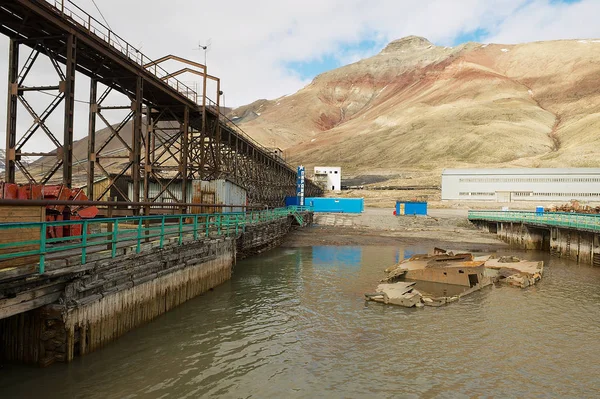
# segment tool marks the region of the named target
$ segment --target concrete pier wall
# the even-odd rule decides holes
[[[139,253],[131,252],[114,259],[94,260],[94,267],[73,277],[66,286],[58,303],[47,306],[0,320],[0,360],[45,366],[58,362],[69,362],[75,357],[95,351],[118,337],[187,301],[230,279],[236,258],[245,257],[278,246],[296,221],[292,216],[248,227],[237,237],[225,237],[186,242],[183,246],[174,241],[163,247]]]
[[[524,249],[532,249],[541,250],[549,252],[554,256],[566,258],[580,263],[591,264],[596,266],[600,266],[600,239],[599,235],[591,232],[549,226],[545,227],[527,225],[522,223],[506,222],[474,221],[474,224],[486,231],[496,234],[502,240],[508,243],[512,246]]]

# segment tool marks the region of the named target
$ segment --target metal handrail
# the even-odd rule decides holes
[[[485,220],[490,221],[513,222],[539,224],[543,225],[596,231],[600,231],[600,214],[587,214],[556,212],[542,212],[520,211],[484,211],[477,210],[468,212],[468,220]]]
[[[0,230],[28,229],[39,234],[39,239],[17,241],[0,243],[0,262],[30,256],[37,256],[38,273],[45,273],[45,265],[48,255],[58,254],[69,255],[67,251],[81,250],[70,256],[81,256],[81,264],[85,264],[92,248],[107,246],[112,258],[116,258],[118,243],[128,243],[135,246],[136,254],[143,250],[142,242],[157,241],[161,249],[169,239],[177,240],[178,245],[182,245],[184,238],[198,239],[205,237],[237,236],[245,230],[247,226],[266,222],[290,216],[298,216],[299,212],[310,211],[309,207],[290,206],[290,207],[258,211],[202,214],[142,216],[119,218],[107,218],[46,222],[32,222],[0,223]],[[47,238],[47,232],[59,228],[81,228],[81,234],[74,236]]]
[[[197,104],[197,93],[186,85],[177,79],[172,77],[165,79],[161,79],[169,74],[166,70],[157,65],[153,65],[150,70],[143,67],[152,61],[152,60],[113,31],[70,0],[42,0],[53,8],[54,11],[67,19],[71,22],[80,26],[89,33],[94,35],[122,54],[128,59],[136,64],[146,71],[152,74],[185,97]]]
[[[70,0],[41,0],[54,8],[55,12],[68,19],[97,37],[119,52],[123,54],[126,58],[135,63],[145,71],[150,73],[175,90],[184,97],[192,100],[195,104],[199,104],[198,97],[198,93],[174,77],[162,79],[170,73],[155,63],[148,69],[143,66],[153,61],[106,26]],[[245,133],[240,127],[218,110],[217,112],[220,121],[239,135],[255,146],[269,155],[268,149]],[[273,159],[285,166],[294,172],[294,168],[285,161],[274,156]],[[206,102],[209,107],[216,108],[216,103],[206,96]]]

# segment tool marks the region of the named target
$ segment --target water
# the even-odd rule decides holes
[[[216,397],[238,398],[389,397],[598,397],[600,390],[600,270],[534,252],[522,253],[522,258],[546,260],[545,277],[537,286],[524,290],[508,287],[490,287],[442,308],[407,309],[364,302],[363,293],[373,291],[385,267],[416,252],[426,252],[432,248],[357,247],[316,247],[276,250],[238,263],[232,280],[210,292],[187,303],[147,325],[133,331],[107,347],[67,365],[56,365],[44,370],[6,365],[0,372],[0,397],[123,398],[183,398]]]

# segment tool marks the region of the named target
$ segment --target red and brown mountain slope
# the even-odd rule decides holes
[[[319,75],[307,86],[294,94],[271,101],[262,100],[234,111],[244,130],[267,146],[275,145],[285,149],[290,162],[311,166],[318,164],[343,166],[346,175],[368,174],[423,177],[423,182],[437,182],[442,168],[450,167],[583,167],[600,166],[600,40],[576,40],[507,45],[469,43],[453,48],[435,46],[424,38],[408,37],[392,42],[376,56]]]

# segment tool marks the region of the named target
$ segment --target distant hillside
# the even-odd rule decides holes
[[[411,185],[419,181],[436,182],[443,167],[512,166],[535,167],[600,167],[600,40],[569,40],[510,45],[468,43],[454,48],[436,46],[423,38],[412,36],[392,42],[376,56],[319,75],[309,85],[292,95],[269,101],[261,100],[233,111],[243,129],[264,144],[284,147],[289,160],[311,167],[316,164],[341,165],[346,174],[386,175],[397,180],[412,177]]]
[[[423,38],[412,36],[392,42],[375,56],[319,75],[308,85],[294,94],[273,100],[261,100],[230,111],[228,115],[254,138],[266,146],[283,148],[288,161],[293,164],[304,164],[309,172],[317,164],[343,167],[342,177],[353,176],[376,185],[435,185],[440,183],[441,169],[452,167],[600,167],[600,40],[569,40],[510,45],[468,43],[454,48],[436,46]],[[87,138],[74,143],[75,184],[86,184]],[[55,161],[52,156],[34,161],[33,170],[39,177]],[[103,158],[109,172],[118,172],[127,160]],[[124,155],[122,145],[117,139],[103,150],[113,155]],[[97,143],[103,142],[109,136],[109,128],[98,132]]]

